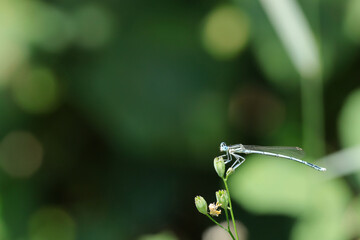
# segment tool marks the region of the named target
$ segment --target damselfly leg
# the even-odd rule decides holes
[[[233,153],[229,153],[229,151],[227,151],[226,154],[220,156],[218,157],[222,157],[225,159],[223,159],[225,164],[229,163],[229,162],[233,161],[232,157],[236,158],[235,159],[234,163],[232,164],[231,168],[235,169],[241,165],[245,160],[245,158],[237,154]],[[227,158],[224,158],[225,157]]]
[[[236,159],[232,166],[230,167],[233,168],[235,170],[237,168],[245,161],[245,158],[239,155],[233,153],[230,155],[233,155]],[[241,162],[240,160],[241,158]]]
[[[224,155],[218,156],[223,158],[225,159],[223,159],[225,164],[226,164],[232,161],[232,158],[230,154],[229,155],[229,151],[226,151],[226,154],[222,154]],[[226,158],[224,158],[225,156]]]
[[[232,161],[231,157],[229,157],[225,154],[218,157],[222,157],[224,161],[225,165],[226,164]]]

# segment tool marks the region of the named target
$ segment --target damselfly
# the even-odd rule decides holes
[[[223,141],[220,145],[220,151],[227,153],[220,157],[225,157],[226,155],[225,163],[231,162],[234,156],[235,160],[231,168],[235,169],[241,165],[246,159],[238,154],[258,154],[276,157],[292,160],[306,165],[315,169],[319,171],[326,171],[326,168],[321,167],[305,161],[298,159],[304,156],[304,152],[301,148],[297,147],[280,147],[276,146],[270,147],[266,146],[245,145],[239,144],[227,146]]]

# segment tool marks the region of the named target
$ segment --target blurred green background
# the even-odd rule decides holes
[[[23,0],[0,0],[0,240],[100,240],[135,239],[144,240],[209,239],[202,235],[211,222],[196,211],[193,200],[196,195],[203,195],[209,203],[215,201],[215,191],[223,187],[213,168],[213,158],[219,154],[219,142],[267,145],[301,146],[307,153],[307,160],[329,168],[324,174],[290,161],[249,155],[246,161],[229,180],[237,217],[249,239],[345,240],[360,239],[360,26],[360,1],[291,0],[175,1],[122,0],[84,1],[56,0],[41,1]]]

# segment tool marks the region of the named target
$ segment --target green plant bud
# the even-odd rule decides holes
[[[222,178],[224,177],[225,169],[225,165],[224,161],[222,157],[216,157],[214,160],[214,167],[218,175]]]
[[[230,167],[227,171],[226,174],[226,178],[228,178],[234,171],[234,169]]]
[[[229,202],[229,198],[227,193],[226,190],[220,190],[216,192],[216,198],[218,203],[220,203],[222,208],[226,210]]]
[[[195,199],[195,203],[197,210],[201,213],[206,215],[208,210],[207,206],[207,202],[205,200],[202,196],[196,196]]]

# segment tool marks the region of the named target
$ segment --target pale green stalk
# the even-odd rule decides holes
[[[232,238],[232,239],[236,240],[235,239],[233,235],[230,230],[230,228],[227,229],[225,228],[214,219],[208,214],[206,214],[207,217],[217,225],[229,233]]]
[[[239,240],[238,233],[236,227],[235,219],[234,217],[233,210],[232,206],[230,193],[228,188],[227,181],[227,176],[226,178],[222,178],[224,182],[225,187],[229,198],[229,207],[232,220],[233,224],[236,237],[236,240]]]
[[[235,239],[235,238],[232,233],[230,229],[230,225],[229,221],[228,212],[227,211],[229,210],[225,209],[225,212],[227,221],[227,225],[228,231],[232,238]]]

